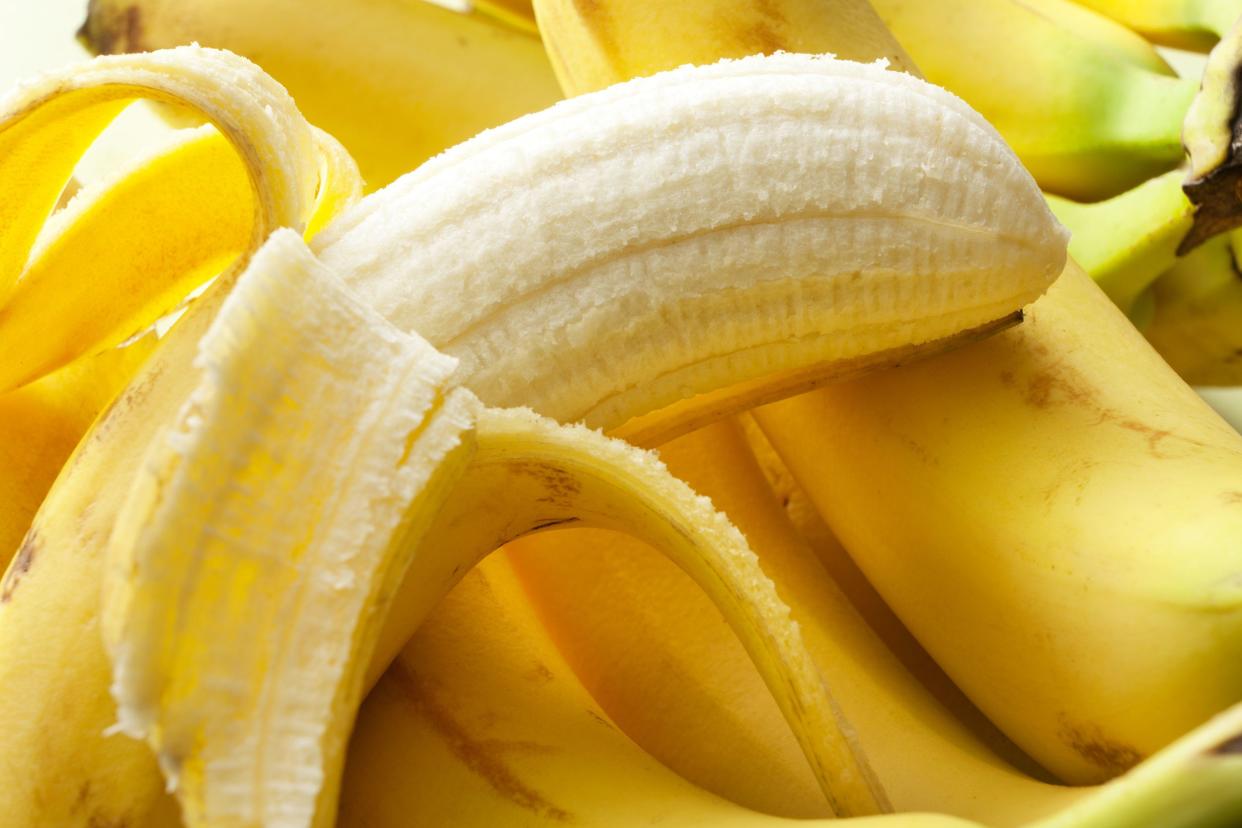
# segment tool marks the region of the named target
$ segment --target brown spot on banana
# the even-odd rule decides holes
[[[1238,734],[1220,743],[1208,752],[1208,755],[1215,756],[1237,755],[1242,754],[1242,734]]]
[[[513,749],[550,751],[547,746],[505,742],[501,740],[477,739],[453,714],[451,705],[440,704],[430,681],[410,670],[399,658],[390,667],[387,674],[400,688],[402,700],[413,708],[417,716],[426,720],[441,735],[449,749],[473,772],[485,781],[496,793],[543,818],[560,822],[569,822],[572,818],[568,812],[551,803],[541,794],[526,784],[504,756]]]
[[[0,603],[7,603],[11,600],[13,593],[23,577],[29,570],[37,554],[39,547],[39,536],[36,530],[31,529],[27,534],[13,560],[4,576],[3,582],[0,586]]]
[[[1126,771],[1138,764],[1146,757],[1134,747],[1115,740],[1106,735],[1100,726],[1093,724],[1075,724],[1065,723],[1058,735],[1061,740],[1090,764],[1105,772],[1100,781]]]
[[[141,9],[137,5],[117,6],[98,0],[90,0],[85,21],[76,33],[77,40],[91,52],[102,55],[146,51],[142,41],[143,29]]]

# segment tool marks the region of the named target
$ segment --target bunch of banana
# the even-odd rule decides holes
[[[25,84],[0,105],[0,347],[0,408],[24,416],[0,450],[17,459],[2,527],[28,528],[0,593],[3,763],[24,768],[0,794],[0,809],[18,824],[322,825],[618,823],[733,824],[880,813],[865,825],[1221,826],[1242,818],[1242,721],[1236,557],[1222,540],[1238,530],[1242,439],[1205,409],[1065,254],[1065,235],[1002,136],[961,100],[897,70],[800,54],[746,58],[755,51],[837,52],[915,70],[867,2],[539,3],[538,24],[562,87],[579,97],[481,134],[368,196],[349,152],[306,121],[282,88],[245,59],[202,47],[106,58]],[[1161,138],[1106,130],[1058,143],[985,112],[1055,180],[1098,160],[1097,193],[1166,167]],[[200,126],[68,201],[75,161],[135,96],[186,109]],[[535,43],[523,3],[487,3],[454,12],[411,3],[350,6],[400,56],[400,15],[480,23]],[[1141,40],[1075,6],[1045,3],[1044,13],[1141,77],[1166,77]],[[153,33],[163,6],[93,4],[87,32]],[[347,137],[386,182],[413,161]],[[1205,137],[1219,139],[1226,93],[1204,84]],[[1228,181],[1229,155],[1198,152],[1198,178]],[[615,439],[571,421],[660,448],[661,461]],[[1209,226],[1183,209],[1167,236]],[[271,27],[234,13],[228,31]],[[1213,221],[1235,221],[1237,204],[1222,199]],[[337,98],[337,116],[377,132]]]
[[[829,398],[792,400],[774,408],[786,414],[804,410],[803,419],[778,421],[776,412],[763,411],[772,441],[799,461],[789,463],[796,473],[802,471],[819,488],[837,497],[865,501],[875,518],[859,528],[857,545],[875,547],[882,542],[900,571],[889,574],[930,604],[927,617],[910,626],[926,645],[937,616],[952,616],[983,598],[999,602],[944,633],[944,649],[960,651],[964,669],[949,669],[978,702],[992,693],[1011,704],[1012,716],[995,716],[996,704],[985,705],[1006,730],[1064,778],[1085,780],[1113,774],[1142,757],[1139,750],[1111,740],[1097,721],[1083,727],[1060,720],[1075,713],[1053,711],[1051,726],[1042,723],[1029,690],[1018,696],[1013,686],[1044,687],[1049,704],[1069,705],[1074,689],[1062,677],[1081,673],[1080,681],[1108,675],[1116,664],[1137,654],[1116,648],[1117,633],[1100,625],[1101,647],[1112,657],[1099,660],[1087,641],[1076,651],[1074,617],[1066,617],[1059,606],[1048,606],[1049,617],[1068,626],[1066,634],[1046,643],[1058,643],[1068,662],[1051,675],[1045,673],[1059,651],[1041,652],[997,638],[974,650],[961,645],[984,632],[1005,635],[997,621],[1011,614],[1014,589],[1022,584],[1015,574],[994,585],[962,583],[963,572],[988,570],[987,560],[1001,575],[1013,566],[1012,537],[1047,522],[1048,498],[1058,491],[1042,481],[1043,469],[1014,485],[1011,469],[995,466],[990,457],[1026,457],[1032,446],[1049,440],[1046,450],[1054,485],[1058,478],[1071,486],[1084,470],[1103,465],[1110,452],[1119,473],[1130,475],[1134,460],[1151,453],[1150,442],[1170,438],[1190,441],[1197,454],[1186,467],[1187,481],[1209,489],[1204,498],[1189,489],[1184,493],[1186,506],[1168,505],[1158,512],[1149,511],[1150,499],[1163,500],[1165,477],[1131,479],[1129,492],[1147,486],[1148,499],[1133,503],[1134,515],[1146,512],[1145,521],[1126,527],[1141,544],[1136,549],[1160,550],[1163,541],[1149,530],[1155,524],[1195,545],[1200,535],[1176,528],[1209,514],[1191,503],[1212,504],[1216,520],[1224,522],[1215,537],[1229,537],[1228,520],[1237,521],[1237,506],[1226,495],[1238,479],[1238,441],[1136,338],[1128,323],[1073,269],[1062,278],[1051,294],[1028,311],[1037,319],[1004,336],[1004,347],[985,342],[967,349],[980,355],[969,364],[955,355],[941,358],[948,367],[916,388],[903,387],[896,372],[875,377],[874,384],[886,381],[903,390],[892,393],[889,408],[853,413],[851,418],[866,422],[868,428],[860,433],[839,428],[836,420],[826,420],[821,408]],[[1140,699],[1150,694],[1151,712],[1132,711],[1131,728],[1157,746],[1236,697],[1238,689],[1230,677],[1238,633],[1229,629],[1228,573],[1237,562],[1227,546],[1218,547],[1210,533],[1188,554],[1200,559],[1216,550],[1217,569],[1205,568],[1199,583],[1186,583],[1184,595],[1194,597],[1181,621],[1192,625],[1202,618],[1203,628],[1185,630],[1185,640],[1196,642],[1178,653],[1178,633],[1169,637],[1168,661],[1158,649],[1138,650],[1137,655],[1165,663],[1159,667],[1135,662],[1104,689],[1084,688],[1091,703],[1116,708],[1118,698]],[[633,4],[596,8],[589,16],[555,3],[551,5],[580,25],[560,29],[566,36],[550,50],[555,55],[573,54],[573,48],[601,50],[607,44],[612,65],[654,70],[678,59],[666,41],[649,45],[633,42],[619,54],[611,33],[619,28],[615,20],[631,12]],[[1132,540],[1103,537],[1101,543],[1089,543],[1076,539],[1097,521],[1097,515],[1071,498],[1065,503],[1067,525],[1083,527],[1068,534],[1049,528],[1048,538],[1070,537],[1073,543],[1053,543],[1071,555],[1093,554],[1108,559],[1109,549],[1124,552],[1136,546]],[[687,675],[687,687],[711,678],[712,669],[692,670],[693,657],[661,658],[675,649],[665,646],[647,662],[666,668],[653,674],[668,677],[670,662]],[[701,707],[725,710],[716,723],[746,718],[739,707],[722,695],[728,679],[700,691]],[[590,637],[563,621],[590,608],[567,597],[559,603],[573,606],[561,614],[560,636],[577,638],[574,651],[588,653]],[[713,763],[710,756],[693,769],[689,760],[670,755],[670,761],[701,774],[704,785],[721,778],[719,767],[740,759],[739,754]],[[911,481],[904,498],[886,495],[877,471],[903,468],[896,479],[910,478],[913,469],[923,476]],[[935,439],[915,440],[902,433],[903,424],[910,420],[937,425]],[[1116,448],[1103,444],[1081,458],[1055,448],[1053,442],[1069,440],[1086,448],[1103,436]],[[842,454],[827,456],[817,447],[822,442],[837,444],[852,452],[851,476],[841,476]],[[971,463],[996,475],[992,480],[971,479],[945,485],[942,479],[961,474]],[[930,454],[954,434],[963,456],[955,462],[940,462],[940,456]],[[1152,681],[1183,681],[1188,693],[1174,702],[1160,695],[1166,691],[1150,686]],[[936,523],[946,515],[961,516],[943,533],[947,544],[928,549],[928,537],[940,534]],[[992,434],[1007,416],[1013,423],[1012,447],[1005,448],[1010,435],[1002,433],[983,446],[977,445],[981,434]],[[926,579],[927,568],[943,567],[953,580],[928,590]],[[1020,617],[1010,622],[1016,633],[1026,627],[1038,636],[1048,624]],[[1197,601],[1212,607],[1218,579],[1226,591],[1219,596],[1223,611],[1203,616]],[[907,503],[901,514],[917,519],[913,525],[892,521],[893,502]],[[1069,418],[1050,419],[1042,410],[1067,405],[1076,410]],[[809,623],[785,588],[786,584],[778,574],[773,575],[804,627]],[[545,38],[552,38],[557,17],[540,9]],[[1034,567],[1059,563],[1033,551],[1022,556]],[[1030,490],[1032,513],[1028,519],[1013,511]],[[1185,417],[1191,433],[1175,436],[1171,427],[1179,414]],[[980,492],[1014,492],[999,503],[977,497]],[[640,658],[654,644],[650,638],[627,649]],[[1157,398],[1156,410],[1170,423],[1145,423]],[[1130,614],[1119,605],[1116,623],[1125,631]],[[1175,590],[1178,584],[1152,572],[1153,582]],[[1117,381],[1108,375],[1131,370],[1125,363],[1134,363],[1134,376]],[[1168,721],[1169,709],[1189,714],[1181,724]],[[925,548],[927,557],[912,568],[909,555]],[[978,556],[965,565],[954,554],[957,549]],[[982,682],[974,688],[960,677],[974,672]],[[997,410],[990,402],[989,383],[997,383]],[[936,406],[913,406],[908,401],[936,398]],[[1080,382],[1058,381],[1061,366]],[[1099,581],[1104,597],[1115,588],[1113,582]],[[923,467],[941,467],[929,482]],[[998,684],[999,678],[1015,672],[1013,683]],[[1203,701],[1198,713],[1188,713],[1197,698]],[[1049,595],[1064,594],[1066,587],[1048,588]],[[559,591],[552,587],[542,590],[545,600]],[[1219,650],[1203,649],[1210,641],[1220,641]],[[1088,324],[1074,320],[1089,309]],[[1187,660],[1191,654],[1207,660],[1197,664]],[[1167,552],[1171,566],[1182,555]],[[606,685],[619,689],[616,673]],[[914,509],[932,494],[935,502]],[[1079,576],[1074,568],[1065,568],[1068,578]],[[838,407],[848,413],[857,411],[847,403]],[[1012,663],[999,667],[997,659],[1012,659]],[[976,411],[982,392],[985,411]],[[912,615],[896,607],[909,624]],[[640,705],[631,703],[622,709],[636,711]],[[896,453],[878,453],[891,444]],[[634,577],[646,590],[648,579]],[[1100,480],[1100,489],[1106,490],[1110,481]],[[573,595],[562,584],[559,593]],[[1109,523],[1098,530],[1112,533]],[[1204,694],[1220,691],[1214,700]],[[1097,388],[1111,390],[1107,398]],[[685,653],[704,648],[684,647]],[[908,453],[914,466],[903,460]],[[1165,676],[1172,664],[1178,669]]]

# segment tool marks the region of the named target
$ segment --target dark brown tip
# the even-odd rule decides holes
[[[1231,147],[1230,156],[1223,164],[1203,177],[1183,184],[1183,190],[1195,208],[1191,227],[1178,246],[1177,255],[1181,257],[1214,236],[1242,226],[1242,159],[1238,158],[1235,147]]]
[[[82,25],[77,32],[77,38],[87,50],[99,55],[139,52],[146,50],[142,43],[143,25],[141,9],[136,5],[116,6],[106,0],[89,0],[86,17]]]
[[[1242,734],[1239,734],[1219,744],[1209,752],[1212,756],[1235,755],[1242,755]]]

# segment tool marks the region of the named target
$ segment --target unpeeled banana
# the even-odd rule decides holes
[[[439,152],[484,130],[552,104],[560,97],[544,51],[532,28],[503,3],[482,2],[465,12],[425,0],[349,0],[318,3],[312,9],[295,0],[252,2],[248,0],[90,0],[80,37],[98,55],[164,49],[194,43],[228,50],[252,59],[290,91],[310,121],[334,135],[350,150],[371,189],[380,188]]]
[[[953,0],[932,4],[917,0],[874,0],[877,11],[926,77],[962,96],[996,126],[1046,191],[1085,201],[1111,197],[1179,164],[1182,156],[1180,126],[1196,90],[1195,81],[1178,78],[1147,47],[1148,60],[1135,60],[1131,33],[1116,25],[1114,34],[1101,36],[1100,28],[1109,29],[1110,21],[1099,19],[1086,28],[1075,18],[1092,14],[1081,8],[1074,17],[1044,7],[1059,5],[1055,0]]]

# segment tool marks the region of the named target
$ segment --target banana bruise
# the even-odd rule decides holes
[[[1042,292],[1062,265],[1064,238],[1027,173],[983,119],[945,91],[880,67],[811,56],[784,54],[679,69],[576,98],[486,133],[434,159],[346,212],[315,239],[317,255],[399,328],[417,331],[461,362],[463,382],[491,406],[531,404],[548,417],[606,428],[672,405],[665,437],[712,417],[795,392],[838,375],[903,359],[977,327],[989,332]]]
[[[1115,43],[1133,36],[1122,27],[1112,37],[1101,38],[1098,18],[1089,29],[1063,12],[1049,13],[1050,0],[948,0],[934,4],[913,0],[874,0],[875,9],[927,78],[960,95],[995,125],[1045,191],[1086,202],[1112,197],[1178,165],[1182,158],[1181,126],[1196,89],[1195,81],[1173,77],[1170,69],[1135,62],[1131,45]]]
[[[339,138],[359,165],[370,188],[381,188],[441,151],[486,129],[553,104],[561,95],[534,27],[504,2],[482,3],[465,12],[428,0],[342,0],[318,4],[312,14],[300,0],[208,0],[187,4],[178,0],[90,0],[79,38],[97,54],[159,50],[193,43],[228,50],[256,61],[293,95],[309,120]],[[306,44],[325,45],[309,52]]]
[[[400,608],[399,630],[413,629],[461,576],[492,550],[519,535],[568,522],[626,530],[662,549],[712,597],[747,648],[798,738],[836,814],[853,815],[887,810],[887,801],[803,646],[797,627],[737,529],[647,454],[579,426],[559,426],[526,410],[478,410],[477,398],[448,380],[455,364],[415,336],[401,334],[353,297],[290,231],[279,231],[254,258],[200,342],[196,366],[203,378],[176,420],[154,438],[112,532],[101,627],[112,659],[120,731],[149,740],[190,824],[330,825],[344,748],[377,643],[379,662],[388,663],[404,638],[382,640],[381,628],[390,605]]]

